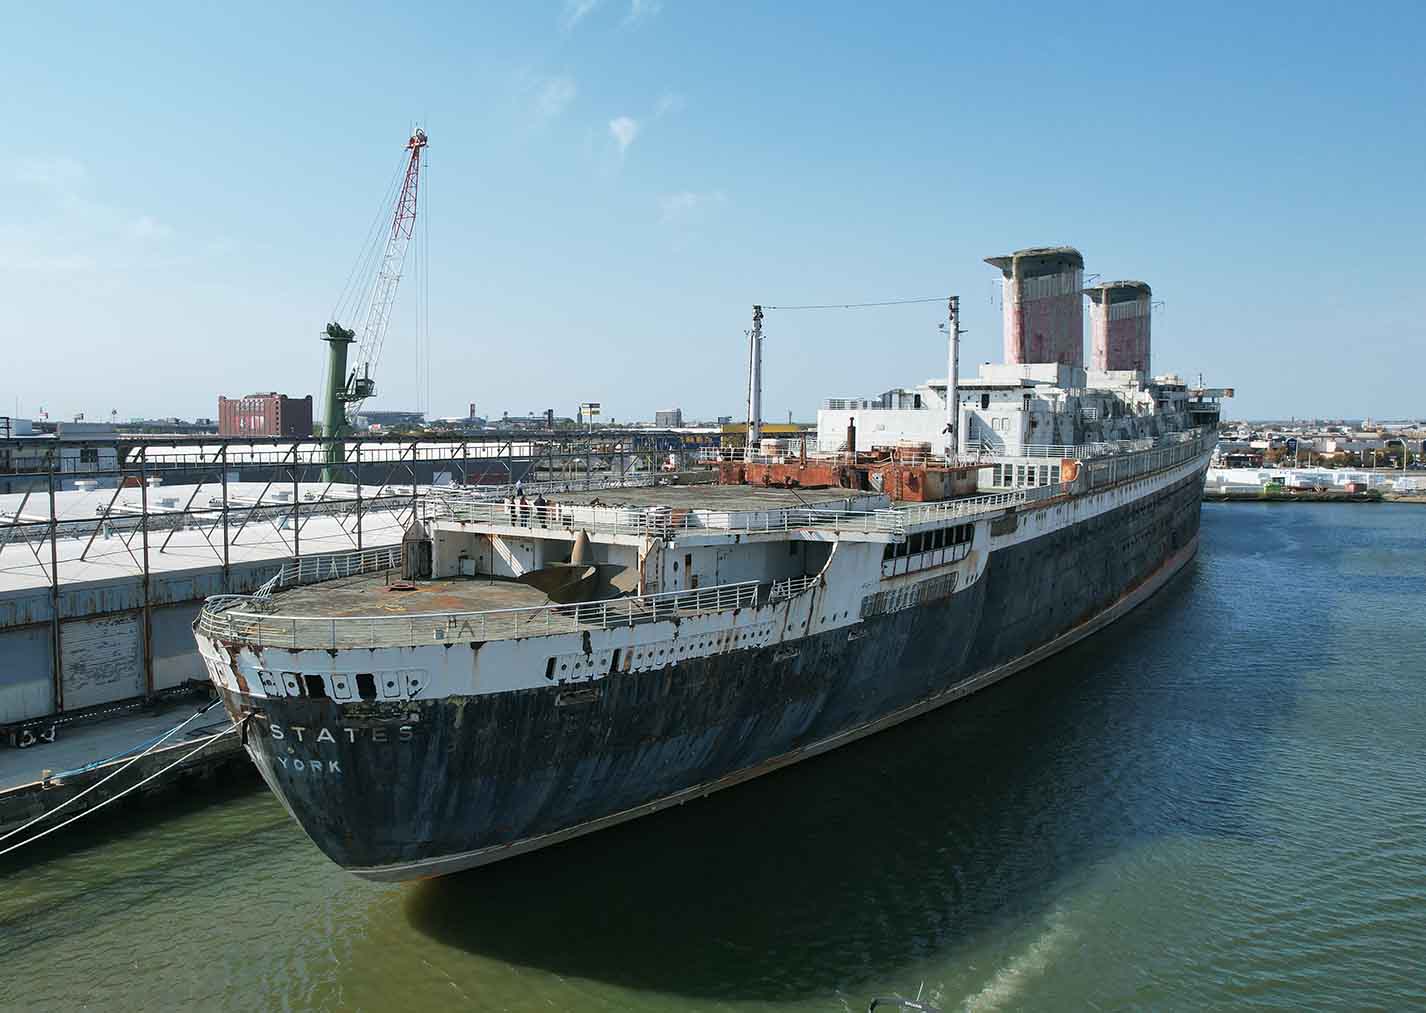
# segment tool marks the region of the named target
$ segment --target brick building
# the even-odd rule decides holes
[[[244,397],[232,399],[220,396],[218,400],[218,432],[221,437],[274,437],[310,438],[313,434],[313,408],[311,395],[301,398],[293,398],[273,392],[250,394]]]

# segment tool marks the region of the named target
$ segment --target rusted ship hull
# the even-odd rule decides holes
[[[227,709],[236,719],[251,714],[245,730],[247,749],[272,788],[319,847],[338,864],[368,879],[395,880],[447,873],[503,859],[694,798],[839,746],[975,692],[1089,635],[1146,598],[1190,561],[1197,547],[1202,464],[1170,485],[1090,518],[990,552],[981,578],[953,593],[835,629],[642,671],[616,672],[595,682],[431,699],[342,703],[328,698],[255,696],[224,687]],[[1014,512],[993,522],[1002,537],[1023,520]]]

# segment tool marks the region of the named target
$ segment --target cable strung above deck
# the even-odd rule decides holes
[[[960,334],[958,296],[948,295],[934,297],[873,301],[853,303],[810,304],[780,306],[757,304],[753,305],[753,324],[748,332],[749,344],[747,395],[747,432],[745,447],[749,453],[754,452],[759,441],[762,421],[762,352],[764,311],[843,310],[937,303],[947,305],[948,321],[941,325],[949,337],[948,372],[945,433],[954,448],[957,438],[957,383]]]
[[[916,304],[943,303],[950,297],[946,296],[855,303],[835,304],[817,304],[780,306],[764,304],[762,308],[766,310],[790,311],[795,310],[856,309]]]

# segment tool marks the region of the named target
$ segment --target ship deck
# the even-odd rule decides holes
[[[398,616],[431,613],[469,613],[544,606],[550,603],[548,596],[537,589],[516,581],[486,577],[447,577],[410,582],[395,580],[400,589],[391,587],[394,575],[376,572],[333,579],[280,591],[272,598],[278,614],[292,616],[355,617]]]

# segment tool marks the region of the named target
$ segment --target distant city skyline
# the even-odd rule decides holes
[[[205,10],[175,4],[138,20],[126,9],[20,7],[9,12],[0,101],[14,128],[0,142],[0,349],[0,412],[28,417],[214,417],[218,397],[272,390],[320,399],[325,347],[320,338],[415,121],[431,134],[421,214],[429,227],[430,270],[404,278],[371,407],[462,416],[472,400],[490,417],[598,400],[615,419],[644,419],[674,403],[691,419],[743,414],[750,307],[962,296],[964,375],[1001,356],[997,273],[981,259],[1031,245],[1070,244],[1084,252],[1086,276],[1145,279],[1162,305],[1153,320],[1154,371],[1236,388],[1228,418],[1409,417],[1426,413],[1413,367],[1425,348],[1415,254],[1426,220],[1426,138],[1415,124],[1426,93],[1417,47],[1426,19],[1419,5],[1391,4],[1354,19],[1327,5],[1206,6],[1138,12],[906,4],[890,12],[842,2],[809,7],[570,0],[481,10],[356,8],[350,16],[276,6]],[[812,418],[824,397],[859,397],[945,375],[941,306],[767,313],[764,402],[767,419]],[[430,362],[415,359],[417,290],[429,293]]]

